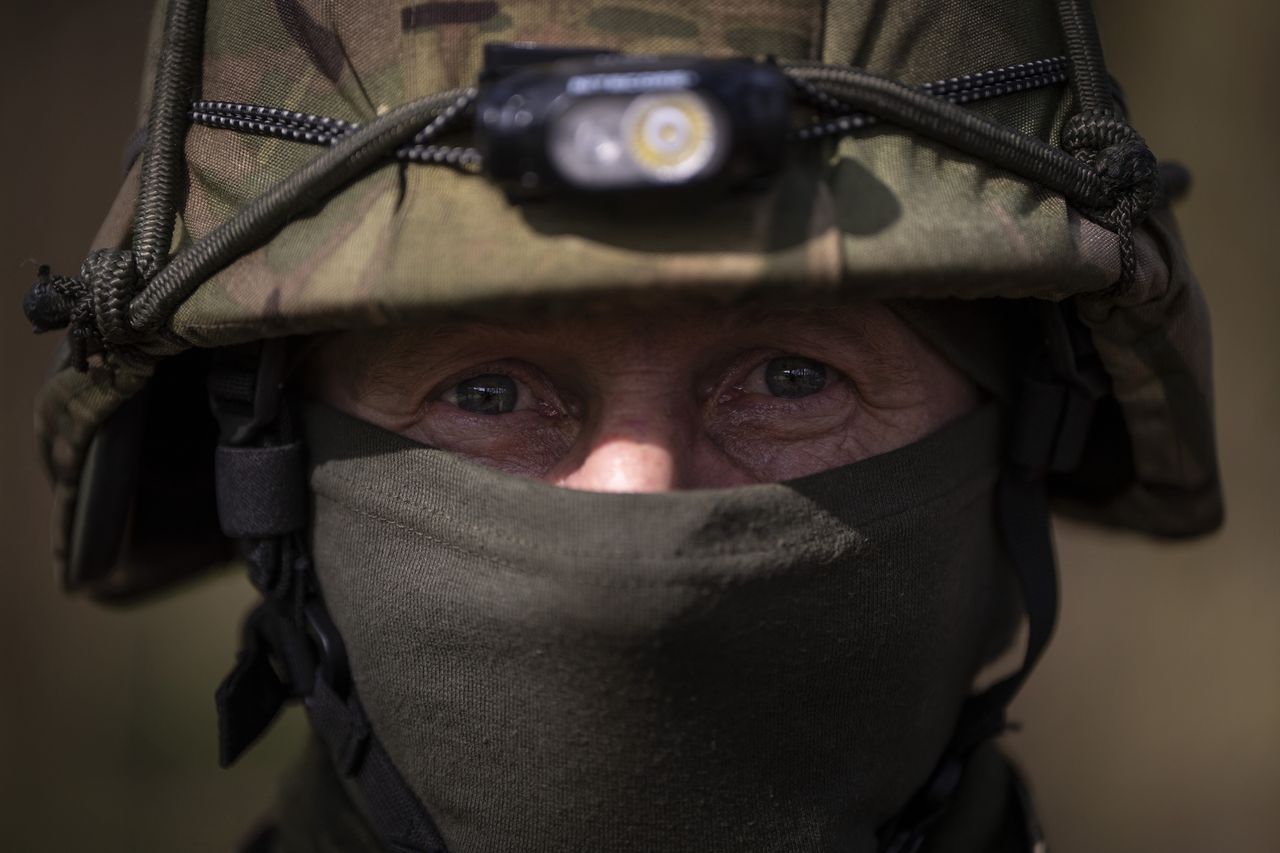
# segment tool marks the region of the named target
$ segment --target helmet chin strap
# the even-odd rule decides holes
[[[980,744],[1008,729],[1007,709],[1038,662],[1052,634],[1058,613],[1058,588],[1047,489],[1049,475],[1074,471],[1081,458],[1097,402],[1109,391],[1110,382],[1087,332],[1070,303],[1039,302],[1042,337],[1034,346],[1012,414],[1006,461],[997,492],[999,525],[1021,587],[1028,628],[1026,647],[1020,668],[966,701],[950,743],[931,777],[900,813],[880,830],[881,850],[885,853],[914,853],[922,847],[928,832],[945,813],[957,789],[968,758]],[[1033,819],[1028,824],[1028,850],[1043,843]]]
[[[209,374],[210,403],[221,430],[214,463],[218,511],[224,533],[237,541],[251,579],[264,598],[247,618],[236,664],[217,691],[220,765],[229,766],[272,724],[285,702],[300,699],[318,736],[327,745],[337,770],[360,790],[368,822],[387,849],[399,853],[443,853],[446,849],[433,820],[403,780],[372,731],[354,689],[341,638],[325,610],[312,570],[306,538],[310,506],[304,447],[294,433],[292,413],[282,396],[288,341],[271,340],[247,348],[221,351]]]

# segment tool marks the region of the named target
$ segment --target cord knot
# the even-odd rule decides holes
[[[105,354],[111,344],[122,342],[131,335],[128,319],[128,307],[139,278],[131,251],[120,249],[96,249],[89,254],[82,265],[79,277],[53,275],[46,264],[39,268],[37,278],[23,299],[23,311],[37,334],[68,327],[72,363],[80,372],[87,372],[94,355]]]
[[[1093,167],[1102,179],[1113,201],[1109,209],[1087,211],[1090,216],[1115,231],[1120,238],[1121,264],[1121,282],[1131,282],[1136,275],[1137,259],[1132,233],[1145,219],[1157,201],[1161,184],[1159,164],[1141,136],[1123,119],[1095,111],[1087,111],[1071,116],[1063,130],[1063,146],[1077,158]]]
[[[32,326],[33,332],[39,334],[66,327],[70,323],[77,305],[84,297],[84,284],[79,279],[51,275],[49,265],[40,265],[37,278],[23,298],[22,306],[24,314]]]
[[[128,320],[129,304],[138,289],[139,275],[133,253],[122,249],[96,249],[89,253],[81,267],[81,277],[89,283],[93,298],[97,324],[105,341],[109,343],[120,343],[133,336]]]

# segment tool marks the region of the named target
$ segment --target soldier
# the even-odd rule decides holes
[[[1024,851],[1043,845],[1024,787],[992,742],[1052,630],[1057,601],[1048,509],[1171,537],[1214,530],[1221,514],[1210,405],[1207,316],[1166,207],[1182,175],[1158,165],[1115,101],[1087,3],[663,3],[429,2],[415,5],[169,0],[157,38],[153,94],[140,153],[78,278],[42,273],[23,305],[38,331],[68,326],[67,347],[38,404],[38,426],[57,494],[55,560],[68,588],[105,600],[135,599],[222,560],[234,545],[264,600],[247,619],[240,658],[217,694],[223,764],[233,763],[291,699],[303,702],[317,736],[252,850],[543,851],[583,850]]]

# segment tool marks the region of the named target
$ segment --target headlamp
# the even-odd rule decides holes
[[[487,174],[518,198],[568,191],[599,193],[743,184],[779,169],[790,123],[791,84],[779,69],[769,64],[745,59],[660,59],[601,54],[510,68],[488,74],[476,106],[476,136]]]

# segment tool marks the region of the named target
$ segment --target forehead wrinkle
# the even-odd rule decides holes
[[[774,337],[790,333],[802,341],[829,343],[890,374],[910,374],[916,362],[903,338],[916,336],[897,316],[879,303],[830,299],[798,305],[771,300],[733,304],[715,303],[693,298],[628,304],[626,299],[609,304],[598,302],[580,305],[579,310],[506,315],[491,318],[450,320],[429,325],[365,333],[365,340],[374,346],[357,348],[361,353],[357,375],[375,387],[393,387],[404,382],[405,374],[465,357],[467,352],[498,340],[513,346],[551,344],[564,351],[565,331],[573,330],[575,341],[584,339],[574,325],[599,323],[601,332],[615,325],[621,328],[608,331],[631,335],[661,331],[661,327],[692,325],[701,330],[711,327],[727,334],[763,331]],[[887,317],[892,322],[889,330],[868,333],[870,314]],[[646,315],[661,322],[645,323]]]
[[[436,326],[429,326],[365,332],[352,350],[361,353],[353,370],[356,381],[364,384],[372,391],[402,391],[405,377],[421,371],[441,360],[464,332],[450,323]]]
[[[352,349],[360,354],[350,369],[353,379],[374,393],[393,393],[403,391],[407,377],[429,373],[438,374],[440,370],[476,357],[500,357],[505,354],[479,351],[497,341],[517,346],[521,343],[541,344],[552,338],[553,329],[541,328],[535,329],[521,328],[518,320],[485,320],[459,319],[427,325],[363,332]]]
[[[907,344],[911,341],[928,344],[882,304],[869,301],[828,301],[800,306],[767,303],[741,306],[724,320],[731,328],[748,330],[761,327],[776,333],[796,333],[807,340],[817,335],[820,341],[833,344],[859,361],[874,368],[886,378],[900,377],[903,381],[911,381],[915,375],[916,361],[914,349]],[[870,319],[873,314],[887,321],[872,325]]]

